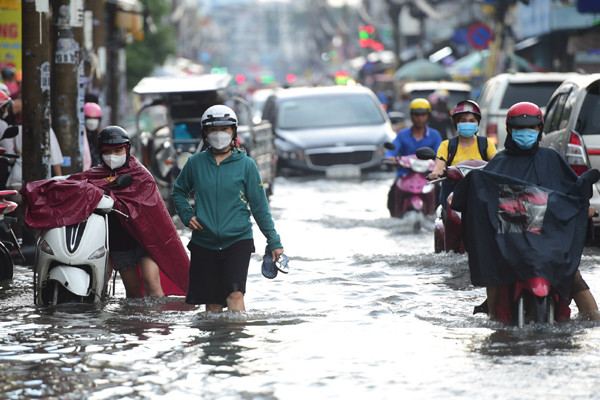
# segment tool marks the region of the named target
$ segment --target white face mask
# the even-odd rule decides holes
[[[117,169],[121,167],[125,164],[127,155],[126,154],[120,155],[116,155],[112,154],[110,155],[102,155],[102,158],[104,162],[107,166],[113,170]]]
[[[91,119],[85,119],[85,125],[87,130],[92,131],[96,131],[98,128],[99,124],[99,120],[94,118],[89,118]]]
[[[221,150],[224,149],[230,145],[232,140],[232,134],[224,131],[217,131],[211,133],[207,136],[207,140],[210,146],[217,150]]]

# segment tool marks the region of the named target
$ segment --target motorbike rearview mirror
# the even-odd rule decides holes
[[[133,180],[132,176],[128,174],[124,174],[126,175],[121,175],[115,179],[115,180],[110,186],[110,187],[115,188],[124,188],[128,187],[132,184]]]
[[[384,145],[383,143],[384,148],[388,149],[389,150],[395,150],[395,145],[393,143],[389,142],[384,142]]]
[[[6,139],[15,137],[19,134],[19,130],[18,126],[10,126],[6,128],[1,138],[2,139]]]
[[[590,183],[595,183],[599,181],[600,179],[600,172],[598,169],[594,168],[595,169],[592,169],[588,172]]]
[[[425,160],[434,160],[436,157],[436,152],[432,149],[429,147],[423,147],[416,150],[416,155],[418,159]]]

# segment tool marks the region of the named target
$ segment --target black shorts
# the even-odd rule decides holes
[[[248,239],[237,242],[224,250],[211,250],[190,242],[188,245],[191,255],[189,274],[189,287],[185,303],[194,304],[220,304],[226,307],[226,299],[232,293],[238,291],[245,293],[250,257],[255,250],[253,239]]]

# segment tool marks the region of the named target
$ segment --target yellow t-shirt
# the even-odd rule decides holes
[[[470,147],[464,147],[459,144],[457,148],[456,153],[450,165],[455,165],[462,161],[471,160],[482,160],[479,150],[478,143],[477,138]],[[448,158],[448,152],[449,140],[444,140],[440,145],[437,152],[437,157],[447,161]],[[493,142],[488,137],[487,140],[487,151],[486,149],[487,160],[489,160],[496,154],[497,150]]]

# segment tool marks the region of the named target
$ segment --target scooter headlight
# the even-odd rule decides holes
[[[54,255],[54,253],[52,249],[46,240],[43,240],[40,246],[41,251],[50,255]]]
[[[93,252],[88,258],[89,260],[98,259],[99,259],[105,256],[106,252],[104,245]]]

